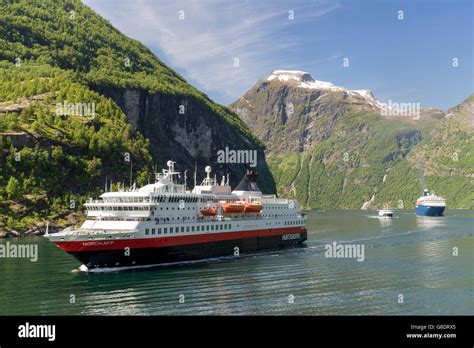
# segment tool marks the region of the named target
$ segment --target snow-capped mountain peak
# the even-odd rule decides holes
[[[372,91],[365,89],[361,89],[363,90],[352,90],[351,92],[357,93],[362,96],[366,98],[374,98],[375,100],[375,97],[372,92]]]
[[[336,86],[329,82],[322,81],[316,80],[307,72],[294,70],[275,70],[267,77],[267,81],[277,80],[283,82],[296,82],[298,87],[306,88],[311,89],[319,89],[340,90],[342,91],[346,89]]]
[[[329,82],[316,80],[307,72],[295,70],[274,70],[266,79],[266,81],[272,81],[289,82],[293,86],[299,88],[346,92],[351,97],[358,98],[362,98],[373,107],[379,111],[386,108],[373,94],[370,90],[365,89],[357,90],[350,90],[346,88],[335,85]]]

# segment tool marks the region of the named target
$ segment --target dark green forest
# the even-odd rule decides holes
[[[348,112],[343,117],[334,135],[323,141],[310,153],[288,153],[269,156],[268,161],[278,187],[279,192],[298,198],[307,208],[320,209],[359,209],[374,196],[372,207],[382,207],[385,203],[394,208],[413,209],[424,188],[428,188],[446,199],[450,208],[474,208],[474,193],[472,179],[474,171],[474,136],[467,123],[452,119],[416,125],[395,120],[387,120],[368,114]],[[366,133],[353,133],[348,136],[340,136],[341,132],[359,125],[369,126],[371,131]],[[412,146],[403,135],[410,134],[415,131],[419,132],[422,141]]]

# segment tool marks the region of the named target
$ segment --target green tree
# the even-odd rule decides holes
[[[11,217],[8,217],[7,222],[7,227],[10,229],[12,229],[14,224],[14,220],[13,217],[9,216]]]
[[[11,199],[17,198],[21,193],[21,187],[19,181],[14,177],[10,176],[10,178],[7,185],[5,190],[8,198]]]

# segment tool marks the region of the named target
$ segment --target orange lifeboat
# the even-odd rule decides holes
[[[245,207],[243,204],[233,203],[227,203],[223,205],[223,210],[225,214],[234,213],[240,213],[244,212]]]
[[[262,206],[261,204],[253,203],[248,203],[250,204],[245,204],[244,208],[244,212],[247,213],[258,213],[262,210]]]
[[[217,209],[215,208],[206,206],[201,209],[200,212],[203,216],[215,216],[217,213]]]

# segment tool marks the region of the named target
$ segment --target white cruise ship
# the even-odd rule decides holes
[[[307,239],[307,231],[305,227],[306,215],[301,212],[297,201],[283,198],[278,198],[274,195],[263,195],[256,183],[257,173],[249,169],[245,176],[233,191],[229,185],[229,179],[224,177],[220,182],[211,177],[211,168],[206,166],[206,177],[200,185],[196,185],[192,191],[187,191],[185,185],[178,182],[179,173],[174,170],[175,162],[167,161],[168,168],[157,174],[155,183],[131,191],[106,192],[100,196],[100,200],[91,200],[85,204],[87,211],[87,219],[79,229],[67,229],[60,232],[44,235],[60,248],[75,257],[88,269],[108,267],[125,267],[169,263],[224,256],[234,256],[259,250],[273,249],[302,244]]]

